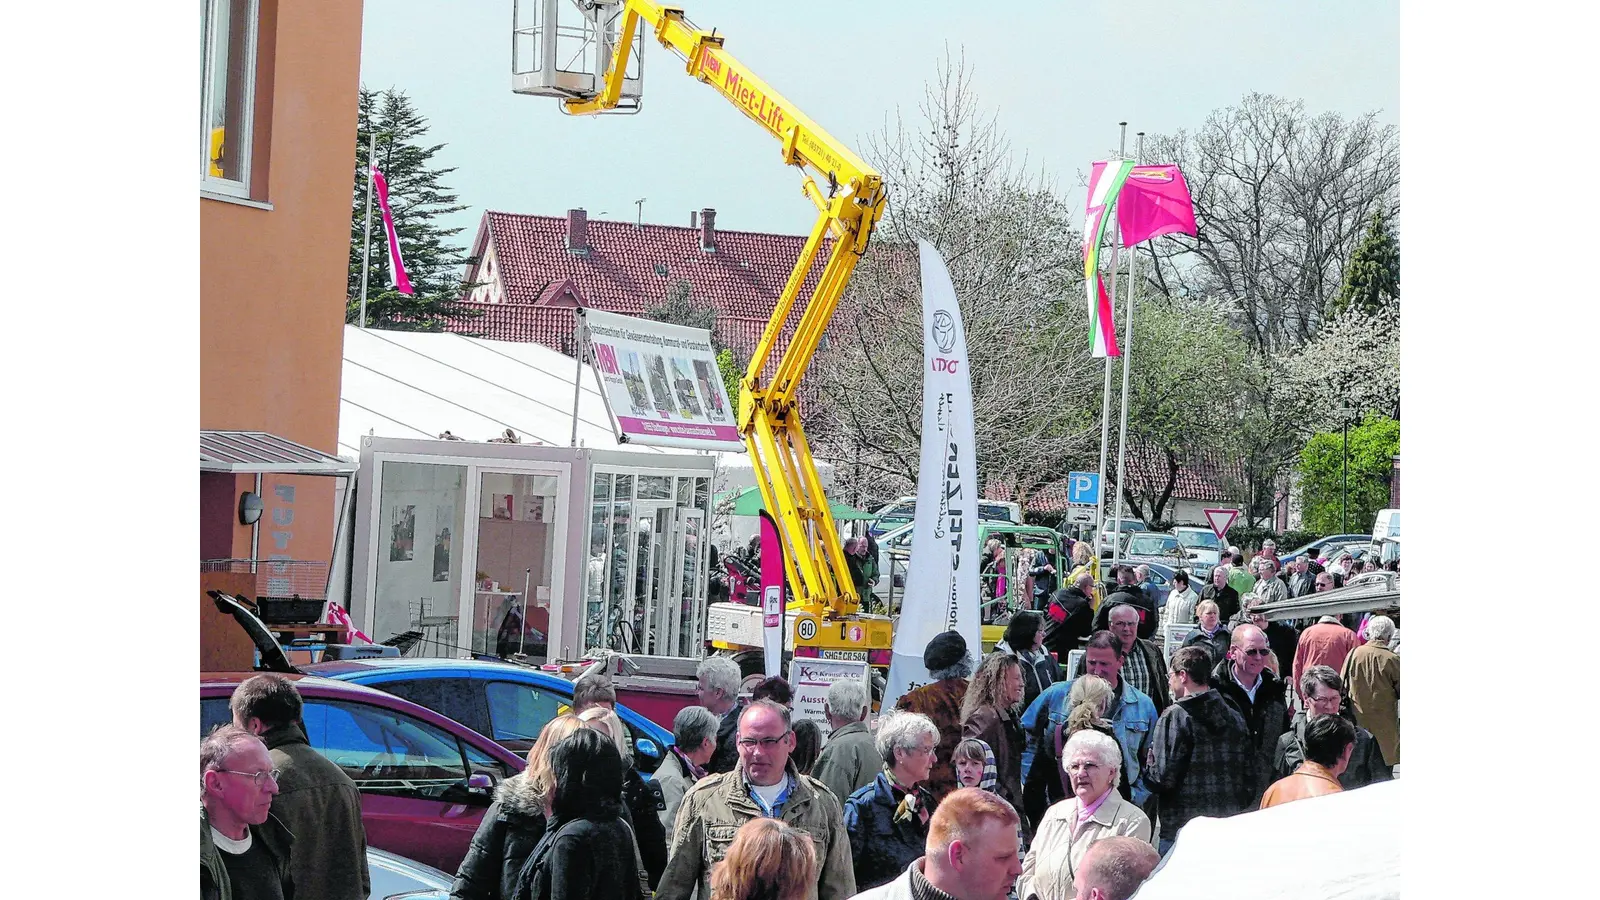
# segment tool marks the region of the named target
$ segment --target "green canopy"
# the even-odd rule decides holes
[[[718,495],[716,499],[717,505],[732,501],[731,514],[737,516],[756,516],[765,508],[759,489],[753,485],[735,492]],[[868,520],[875,518],[873,513],[863,511],[839,502],[831,502],[829,508],[835,521]]]

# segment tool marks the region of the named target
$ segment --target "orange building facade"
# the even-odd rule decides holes
[[[362,6],[360,0],[211,0],[202,6],[202,122],[198,137],[200,186],[200,430],[263,432],[333,456],[336,448],[359,77]],[[340,484],[336,478],[287,474],[206,472],[201,476],[202,669],[232,668],[247,651],[234,638],[239,629],[216,618],[202,592],[212,586],[253,596],[302,593],[309,584],[325,580],[332,547]],[[262,510],[254,525],[243,524],[239,500],[245,492],[259,495]]]

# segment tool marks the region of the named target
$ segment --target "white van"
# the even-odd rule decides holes
[[[1379,552],[1385,539],[1400,537],[1400,512],[1398,508],[1381,510],[1377,513],[1372,533],[1372,540],[1371,547],[1375,555]]]

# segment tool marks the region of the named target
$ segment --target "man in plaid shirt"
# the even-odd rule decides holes
[[[1174,702],[1159,717],[1151,736],[1142,778],[1158,799],[1160,827],[1158,849],[1164,857],[1187,821],[1200,816],[1225,817],[1252,807],[1254,798],[1255,760],[1245,719],[1211,685],[1211,660],[1207,651],[1197,646],[1181,648],[1171,660],[1168,683]]]

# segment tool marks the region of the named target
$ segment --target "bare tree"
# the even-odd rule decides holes
[[[925,92],[918,123],[910,127],[899,114],[869,141],[867,157],[879,168],[889,189],[889,205],[872,247],[858,268],[814,371],[822,401],[815,408],[815,454],[836,464],[840,482],[860,497],[883,498],[908,492],[916,482],[921,425],[922,329],[916,238],[927,238],[944,256],[956,290],[969,349],[979,480],[1023,502],[1034,489],[1061,477],[1093,449],[1098,379],[1088,354],[1086,309],[1082,299],[1081,242],[1064,199],[1044,175],[1015,160],[992,115],[979,108],[964,59],[946,60]]]
[[[1235,323],[1259,352],[1271,354],[1297,347],[1314,337],[1331,298],[1339,292],[1348,260],[1374,213],[1396,214],[1399,173],[1398,137],[1395,128],[1378,124],[1375,112],[1348,119],[1332,113],[1311,117],[1300,101],[1252,93],[1239,104],[1214,111],[1199,130],[1154,137],[1147,158],[1181,165],[1194,198],[1198,237],[1175,235],[1155,241],[1149,279],[1164,293],[1220,297],[1234,305]]]

